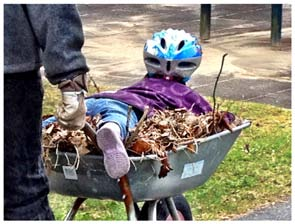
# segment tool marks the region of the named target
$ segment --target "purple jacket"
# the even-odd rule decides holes
[[[212,110],[210,104],[200,95],[185,85],[175,81],[168,80],[156,78],[145,78],[140,81],[128,87],[119,90],[115,92],[104,92],[92,95],[87,98],[95,97],[96,98],[109,98],[121,101],[130,105],[143,111],[145,106],[149,106],[150,110],[149,117],[153,113],[152,109],[159,109],[161,110],[166,109],[185,108],[189,110],[198,115],[206,113]]]

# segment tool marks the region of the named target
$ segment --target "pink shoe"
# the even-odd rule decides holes
[[[120,127],[116,123],[110,122],[102,126],[102,128],[98,130],[96,135],[97,139],[97,143],[103,153],[104,157],[104,164],[106,171],[111,178],[117,179],[127,174],[130,168],[130,163],[129,158],[120,136]]]

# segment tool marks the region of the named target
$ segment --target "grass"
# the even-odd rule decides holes
[[[199,220],[226,219],[245,212],[256,207],[276,201],[283,197],[291,194],[291,111],[284,109],[262,104],[226,101],[226,104],[234,104],[242,109],[239,114],[252,121],[252,126],[248,129],[244,131],[212,178],[202,186],[195,191],[190,191],[185,194],[189,201],[195,218]],[[246,150],[249,146],[249,152]]]
[[[284,197],[291,195],[291,110],[258,103],[236,101],[217,99],[219,103],[221,102],[220,110],[228,110],[241,117],[252,121],[251,127],[244,130],[224,160],[210,179],[203,185],[193,190],[188,191],[184,193],[190,205],[195,220],[222,220],[230,218],[266,204],[277,201]],[[127,217],[123,203],[109,200],[104,200],[88,199],[83,204],[76,216],[75,220],[126,220]],[[57,220],[62,220],[71,206],[75,198],[50,193],[49,197],[50,203]],[[57,90],[45,82],[45,87],[44,114],[50,114],[54,113],[56,102],[60,100]]]

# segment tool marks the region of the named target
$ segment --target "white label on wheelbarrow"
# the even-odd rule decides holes
[[[65,179],[76,180],[78,180],[78,177],[76,172],[75,167],[71,166],[62,166],[64,175],[65,177]]]
[[[184,165],[184,168],[182,174],[181,179],[192,177],[198,175],[200,175],[202,172],[203,167],[204,163],[204,160],[200,160],[202,161],[198,161],[193,163],[188,163]]]

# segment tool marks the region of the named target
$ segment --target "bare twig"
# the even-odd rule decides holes
[[[90,80],[93,84],[95,88],[97,93],[101,92],[100,91],[100,89],[97,85],[95,81],[91,75],[89,73],[88,76]]]
[[[215,129],[215,119],[216,103],[216,96],[215,96],[216,94],[217,84],[219,80],[220,76],[222,72],[224,62],[225,58],[225,57],[229,54],[225,53],[222,58],[222,61],[219,73],[217,76],[214,87],[213,92],[213,123],[214,121],[213,126]]]
[[[95,149],[98,153],[99,152],[101,151],[97,144],[96,137],[96,133],[88,122],[86,122],[85,125],[82,130],[84,131],[85,135],[89,137],[94,145],[95,145]]]
[[[130,105],[128,106],[127,117],[126,126],[127,138],[129,135],[129,131],[130,119],[132,110],[132,106]]]
[[[149,111],[149,107],[147,105],[144,109],[144,110],[143,114],[141,118],[136,126],[136,128],[129,138],[127,140],[125,144],[125,148],[128,149],[133,140],[138,133],[140,128],[141,127],[143,123],[146,118],[147,115]]]
[[[173,126],[172,122],[170,121],[169,120],[170,127],[175,135],[178,139],[182,139],[181,138]]]

